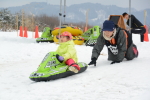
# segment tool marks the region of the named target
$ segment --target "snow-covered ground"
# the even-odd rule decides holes
[[[28,32],[29,37],[27,38],[17,36],[17,32],[0,32],[0,100],[150,100],[150,46],[150,42],[145,42],[141,44],[139,35],[133,35],[133,39],[139,50],[139,57],[131,61],[124,61],[118,64],[110,65],[110,61],[107,61],[107,51],[106,46],[102,52],[103,55],[100,56],[97,62],[97,67],[89,66],[85,72],[65,78],[60,79],[46,82],[34,82],[29,79],[29,75],[36,70],[43,58],[48,52],[57,50],[58,44],[52,43],[36,43],[34,38],[32,38],[32,32]],[[84,45],[76,45],[79,61],[82,62],[89,63],[91,58],[92,48]]]

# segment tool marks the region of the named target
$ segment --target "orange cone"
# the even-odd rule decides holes
[[[149,42],[148,32],[148,28],[145,24],[144,26],[146,30],[145,34],[144,35],[144,41]]]
[[[19,36],[22,37],[23,37],[23,33],[22,26],[20,26],[20,31]]]
[[[38,30],[38,26],[36,26],[35,31],[35,38],[39,38]]]
[[[24,37],[28,38],[26,37],[28,37],[27,32],[27,28],[25,26],[24,31]]]

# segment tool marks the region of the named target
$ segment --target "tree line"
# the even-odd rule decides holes
[[[35,30],[35,26],[38,26],[39,27],[39,31],[41,31],[45,28],[43,27],[50,27],[52,29],[59,26],[59,21],[60,21],[58,16],[49,16],[45,14],[40,15],[36,16],[34,14],[30,14],[30,15],[23,12],[25,11],[19,11],[18,13],[12,14],[7,8],[5,9],[0,10],[0,30],[3,31],[12,31],[19,30],[19,28],[20,26],[25,27],[27,27],[28,31],[33,31]],[[79,27],[82,29],[84,29],[85,25],[85,22],[80,22],[74,23],[70,22],[66,24],[71,25]],[[88,25],[88,28],[90,28],[93,26]]]

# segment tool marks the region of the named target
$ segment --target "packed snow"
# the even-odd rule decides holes
[[[150,42],[140,42],[140,36],[136,34],[133,35],[133,39],[138,48],[139,52],[139,57],[131,61],[124,60],[122,63],[110,65],[111,62],[107,60],[107,49],[105,46],[97,62],[97,67],[92,66],[88,66],[88,68],[85,72],[75,75],[64,78],[59,79],[46,82],[35,82],[29,79],[30,74],[37,69],[38,66],[46,54],[51,51],[55,51],[59,44],[51,43],[36,43],[33,37],[33,32],[28,32],[28,38],[23,37],[19,37],[17,32],[0,32],[0,100],[150,100]],[[91,61],[92,47],[87,46],[83,45],[75,45],[78,56],[79,62],[84,62],[88,64]]]

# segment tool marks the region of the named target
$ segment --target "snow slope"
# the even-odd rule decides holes
[[[18,37],[16,32],[0,32],[0,100],[150,100],[150,95],[149,97],[150,91],[150,42],[145,42],[141,44],[139,35],[133,35],[133,39],[139,50],[139,57],[131,61],[124,61],[118,64],[110,65],[110,61],[107,61],[107,51],[106,46],[102,52],[103,55],[100,56],[97,62],[97,67],[89,66],[87,70],[83,73],[68,77],[52,81],[46,82],[34,82],[29,79],[29,75],[36,70],[38,66],[47,52],[54,51],[57,49],[58,45],[53,43],[36,43],[34,38],[32,38],[32,32],[28,32],[29,38]],[[79,61],[89,63],[92,51],[92,47],[90,47],[83,45],[76,45]]]

